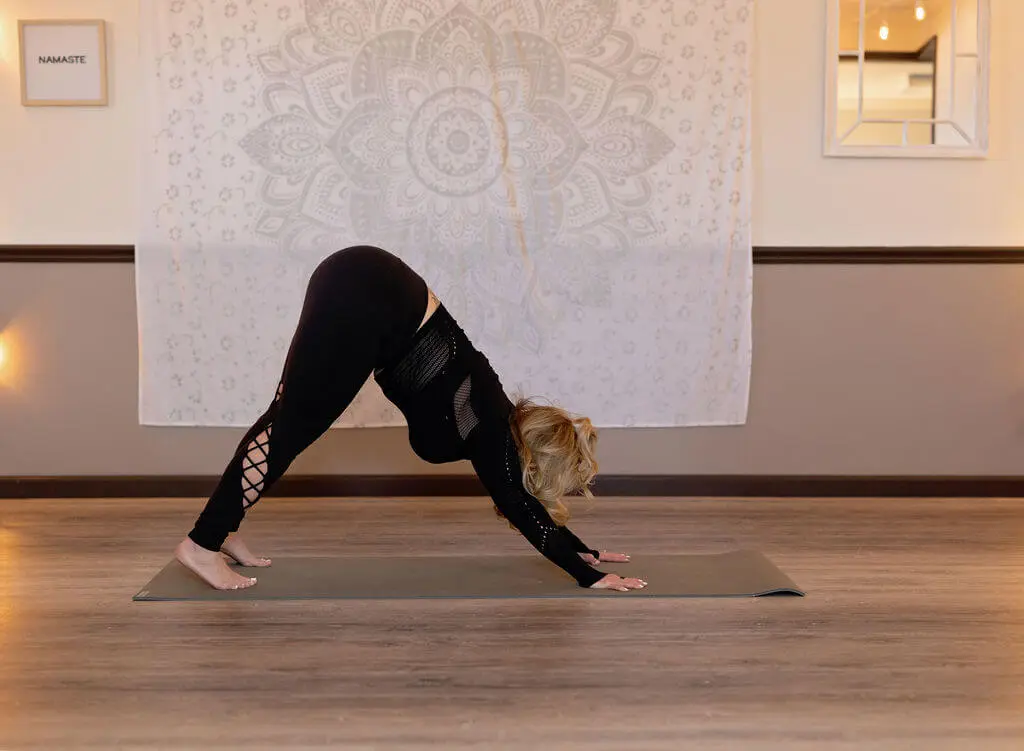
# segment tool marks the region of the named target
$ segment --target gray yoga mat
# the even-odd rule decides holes
[[[804,596],[803,592],[761,552],[740,550],[720,554],[654,555],[633,556],[629,564],[601,564],[601,570],[625,576],[639,576],[649,583],[646,588],[627,593],[583,588],[542,557],[529,555],[501,556],[274,558],[273,567],[259,569],[238,568],[239,573],[258,577],[257,585],[243,590],[219,591],[211,588],[173,559],[132,599],[139,601],[184,601],[344,599],[515,598],[586,598],[616,596],[667,598],[696,597],[751,597],[780,594]]]

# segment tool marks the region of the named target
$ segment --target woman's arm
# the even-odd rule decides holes
[[[545,507],[523,487],[518,456],[510,433],[503,435],[498,431],[486,433],[482,424],[478,429],[482,434],[477,436],[471,462],[478,476],[500,512],[540,553],[567,572],[583,587],[589,587],[607,575],[582,560],[577,550],[578,539],[564,528],[556,525]]]
[[[575,551],[580,554],[587,553],[598,559],[600,558],[600,551],[590,548],[566,526],[562,526],[560,529]]]

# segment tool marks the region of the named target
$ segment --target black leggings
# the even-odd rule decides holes
[[[397,257],[377,248],[359,246],[336,252],[319,264],[309,281],[300,318],[287,355],[281,379],[271,405],[244,436],[189,536],[198,546],[217,552],[229,534],[237,530],[246,512],[282,476],[297,456],[333,425],[364,385],[374,368],[389,366],[399,359],[426,312],[428,291],[424,280]]]

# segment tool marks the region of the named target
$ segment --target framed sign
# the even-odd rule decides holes
[[[108,104],[105,24],[104,20],[54,20],[19,20],[19,31],[21,66],[21,93],[23,106],[104,106]]]

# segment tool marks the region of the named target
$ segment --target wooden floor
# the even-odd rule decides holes
[[[198,501],[0,501],[0,749],[358,749],[584,749],[591,751],[710,749],[900,749],[1024,749],[1024,501],[713,501],[601,499],[573,525],[585,540],[606,549],[633,552],[713,552],[740,546],[761,549],[809,593],[807,597],[752,600],[609,600],[187,603],[132,603],[131,597],[163,563],[199,508]],[[522,552],[523,544],[480,500],[320,501],[266,499],[245,527],[260,551],[273,555],[400,552],[432,554]]]

